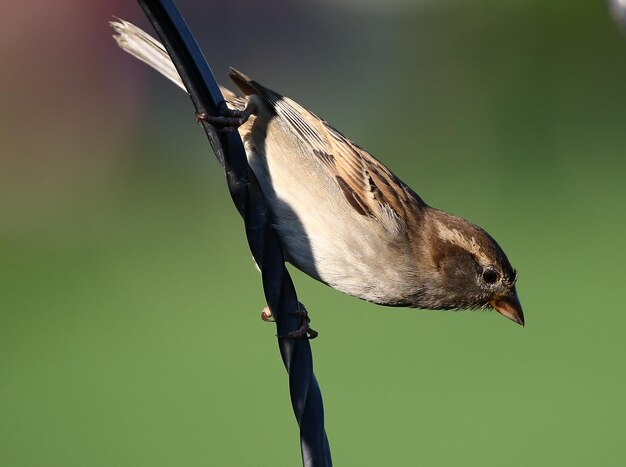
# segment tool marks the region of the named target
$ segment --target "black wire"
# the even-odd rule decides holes
[[[289,313],[298,310],[298,301],[293,282],[285,267],[281,244],[275,232],[268,221],[268,207],[253,173],[249,168],[242,141],[236,131],[218,133],[209,123],[201,122],[216,156],[224,168],[230,193],[234,203],[244,220],[249,247],[261,272],[266,301],[275,318],[278,336],[284,336],[300,327],[300,319]],[[138,0],[169,54],[188,92],[197,112],[216,115],[220,104],[224,99],[217,83],[195,40],[172,0]],[[289,375],[289,386],[292,405],[300,430],[302,461],[304,466],[332,466],[329,443],[324,428],[324,415],[321,391],[314,374],[311,348],[308,339],[277,339],[283,361]]]

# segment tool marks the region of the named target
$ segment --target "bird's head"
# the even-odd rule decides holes
[[[429,227],[427,249],[430,260],[429,295],[430,307],[440,309],[464,309],[493,308],[501,314],[519,324],[524,326],[524,316],[515,286],[517,275],[504,252],[493,238],[482,229],[465,220],[438,210],[431,210],[428,221]]]

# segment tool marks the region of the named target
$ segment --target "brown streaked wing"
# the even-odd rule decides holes
[[[263,87],[255,82],[256,87],[276,112],[311,149],[312,154],[336,180],[349,204],[361,215],[375,218],[382,216],[387,205],[399,220],[414,219],[426,204],[416,194],[381,163],[365,150],[348,139],[327,123],[292,100]]]

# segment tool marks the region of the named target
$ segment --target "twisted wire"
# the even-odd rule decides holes
[[[281,243],[269,220],[269,209],[258,183],[248,164],[242,141],[237,132],[217,132],[209,123],[201,122],[216,156],[224,168],[228,187],[234,203],[244,220],[248,243],[253,256],[261,271],[264,292],[267,304],[275,317],[278,336],[285,336],[299,328],[301,319],[289,313],[298,310],[299,303],[293,282],[285,266]],[[300,431],[302,462],[305,467],[332,466],[329,443],[324,428],[324,414],[321,390],[313,372],[313,362],[310,342],[305,339],[287,339],[278,337],[278,343],[282,359],[289,376],[289,387],[292,406]],[[188,92],[197,112],[216,115],[220,105],[224,100],[217,83],[196,42],[172,0],[138,0],[169,54]],[[213,15],[208,21],[216,21],[219,15]]]

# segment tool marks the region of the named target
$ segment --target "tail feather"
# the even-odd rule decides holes
[[[160,73],[182,89],[187,91],[169,55],[163,45],[157,40],[144,31],[133,24],[122,19],[117,18],[116,20],[109,23],[115,32],[114,38],[120,47],[126,52],[145,63]],[[230,106],[237,109],[243,109],[246,102],[231,91],[224,87],[220,86],[221,91]]]
[[[131,55],[149,65],[182,89],[186,90],[184,85],[169,56],[163,45],[154,38],[133,24],[122,19],[118,19],[109,23],[116,33],[113,37],[121,48]]]

